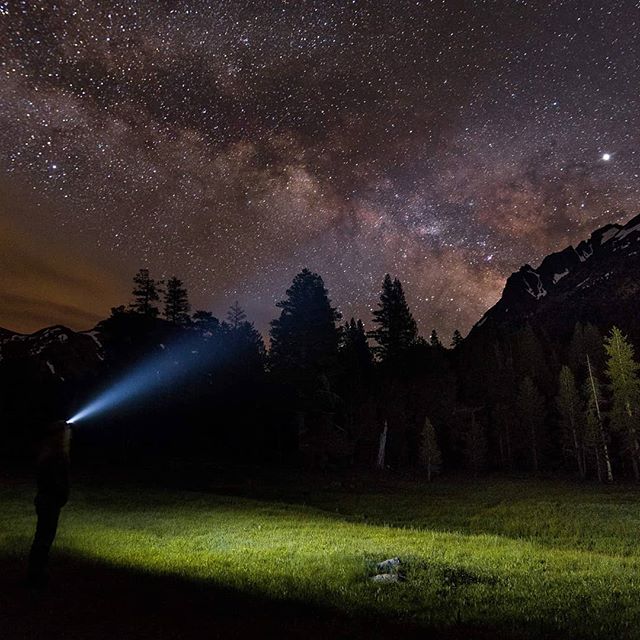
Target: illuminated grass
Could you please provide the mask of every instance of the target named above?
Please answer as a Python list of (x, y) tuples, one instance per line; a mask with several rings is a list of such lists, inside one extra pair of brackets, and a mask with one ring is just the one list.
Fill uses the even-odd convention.
[[(137, 489), (108, 490), (74, 487), (71, 503), (64, 509), (56, 550), (121, 567), (205, 581), (273, 598), (307, 601), (354, 612), (372, 610), (423, 624), (447, 627), (460, 624), (519, 632), (534, 637), (569, 633), (573, 636), (629, 638), (640, 637), (636, 623), (640, 618), (640, 505), (634, 492), (622, 489), (580, 488), (547, 483), (487, 482), (473, 485), (440, 485), (423, 488), (411, 486), (379, 494), (318, 493), (306, 497), (315, 507), (224, 497), (192, 492), (159, 492)], [(24, 486), (2, 492), (0, 500), (0, 551), (6, 555), (22, 554), (28, 546), (34, 521), (31, 504), (32, 488)], [(406, 583), (377, 585), (369, 582), (376, 562), (398, 554), (406, 565)]]

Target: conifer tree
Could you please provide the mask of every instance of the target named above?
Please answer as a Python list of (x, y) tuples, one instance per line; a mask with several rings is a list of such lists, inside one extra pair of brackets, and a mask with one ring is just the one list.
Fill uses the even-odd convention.
[(154, 303), (159, 300), (158, 283), (151, 277), (148, 269), (140, 269), (133, 278), (134, 288), (132, 292), (133, 300), (129, 307), (132, 312), (149, 317), (157, 317), (159, 312), (158, 308)]
[(271, 322), (271, 342), (270, 359), (274, 368), (283, 372), (309, 374), (317, 373), (333, 366), (337, 357), (340, 331), (335, 325), (342, 315), (332, 306), (322, 278), (318, 275), (305, 268), (295, 277), (291, 286), (286, 293), (286, 298), (275, 305), (281, 309), (280, 317)]
[(617, 327), (613, 327), (609, 335), (605, 340), (605, 350), (607, 355), (606, 374), (610, 381), (610, 387), (612, 395), (612, 406), (610, 420), (612, 428), (621, 433), (624, 437), (631, 460), (636, 480), (640, 480), (640, 378), (638, 374), (640, 366), (634, 359), (634, 350), (633, 346)]
[(166, 289), (164, 293), (164, 315), (167, 320), (176, 324), (187, 324), (190, 320), (189, 314), (190, 306), (188, 299), (188, 294), (183, 282), (176, 277), (170, 277), (166, 284)]
[(379, 354), (382, 360), (388, 360), (396, 358), (410, 347), (415, 344), (417, 337), (417, 326), (407, 303), (401, 283), (397, 278), (392, 281), (391, 276), (386, 274), (383, 283), (383, 288), (377, 308), (373, 313), (373, 322), (379, 327), (371, 333), (379, 345), (376, 350)]
[(559, 414), (564, 447), (575, 461), (577, 465), (579, 477), (584, 480), (586, 473), (585, 469), (583, 424), (580, 411), (580, 398), (573, 373), (569, 367), (562, 366), (559, 377), (559, 388), (556, 403)]
[(420, 465), (426, 469), (428, 482), (430, 482), (435, 471), (442, 463), (442, 458), (440, 450), (438, 446), (435, 430), (429, 418), (425, 417), (424, 425), (420, 432), (419, 437), (418, 457)]
[(227, 314), (227, 321), (232, 329), (237, 329), (246, 319), (246, 314), (242, 308), (237, 300), (230, 308)]
[(452, 336), (451, 344), (450, 346), (455, 349), (455, 348), (459, 346), (463, 341), (464, 340), (462, 335), (458, 329), (455, 329)]
[(192, 320), (195, 326), (198, 328), (212, 333), (216, 331), (220, 328), (220, 322), (211, 312), (203, 310), (196, 310), (192, 316)]
[(542, 431), (544, 424), (545, 412), (544, 401), (530, 377), (526, 376), (520, 384), (517, 399), (517, 406), (521, 425), (526, 438), (530, 456), (532, 470), (536, 473), (539, 471), (540, 461), (540, 443), (542, 440)]
[(437, 333), (436, 329), (434, 328), (431, 333), (429, 341), (431, 346), (434, 347), (442, 347), (442, 344)]
[(373, 362), (371, 350), (369, 346), (365, 329), (361, 320), (356, 321), (353, 317), (344, 326), (342, 337), (343, 341), (342, 346), (342, 353), (348, 364), (349, 369), (357, 368), (362, 370), (370, 368)]
[(242, 320), (236, 327), (230, 329), (230, 337), (234, 352), (234, 358), (239, 366), (248, 374), (258, 372), (262, 373), (264, 369), (264, 362), (266, 358), (266, 350), (262, 336), (252, 323), (246, 320)]

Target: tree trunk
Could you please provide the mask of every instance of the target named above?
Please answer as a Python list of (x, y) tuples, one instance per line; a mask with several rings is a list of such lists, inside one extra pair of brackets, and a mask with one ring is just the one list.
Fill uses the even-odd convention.
[(607, 474), (607, 482), (613, 482), (613, 478), (612, 469), (611, 463), (605, 436), (604, 430), (600, 422), (600, 428), (603, 450), (603, 452)]
[(611, 463), (605, 434), (602, 422), (597, 394), (593, 377), (589, 356), (587, 355), (586, 357), (588, 369), (596, 411), (602, 443), (608, 482), (613, 482), (613, 477)]
[(388, 427), (387, 422), (385, 419), (383, 431), (380, 436), (378, 456), (376, 466), (379, 469), (384, 469), (385, 462), (386, 446), (387, 435)]

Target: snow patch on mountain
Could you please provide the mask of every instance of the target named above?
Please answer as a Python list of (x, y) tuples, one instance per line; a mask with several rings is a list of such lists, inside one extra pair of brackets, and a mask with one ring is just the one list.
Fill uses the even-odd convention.
[(577, 253), (581, 262), (584, 262), (590, 258), (593, 254), (594, 250), (592, 245), (590, 244), (584, 246), (586, 247), (581, 251), (576, 250)]
[(636, 232), (640, 232), (640, 223), (628, 228), (624, 228), (616, 234), (616, 240), (620, 240), (624, 238), (632, 233)]
[(526, 278), (525, 281), (526, 292), (535, 298), (538, 299), (547, 295), (547, 292), (543, 286), (542, 281), (540, 275), (535, 271), (531, 270), (526, 273), (528, 273), (534, 276), (535, 280), (534, 279), (533, 287)]
[(612, 228), (607, 230), (603, 235), (601, 239), (601, 244), (604, 244), (613, 238), (620, 232), (620, 228), (617, 226), (613, 226)]
[(103, 350), (103, 346), (101, 342), (98, 338), (99, 332), (95, 330), (84, 332), (83, 331), (83, 335), (86, 335), (92, 339), (98, 347), (96, 354), (99, 360), (104, 360)]
[(563, 271), (559, 273), (554, 274), (553, 279), (553, 283), (555, 284), (564, 277), (569, 274), (569, 270), (568, 268)]

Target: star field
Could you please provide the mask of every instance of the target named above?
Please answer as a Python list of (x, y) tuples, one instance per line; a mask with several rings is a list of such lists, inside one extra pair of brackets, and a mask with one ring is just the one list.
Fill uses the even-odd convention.
[[(0, 212), (7, 226), (27, 227), (59, 250), (72, 246), (82, 254), (79, 269), (95, 274), (96, 317), (123, 302), (114, 291), (127, 291), (129, 275), (145, 265), (158, 277), (176, 274), (187, 282), (194, 307), (209, 309), (220, 315), (237, 299), (263, 330), (295, 273), (305, 265), (321, 274), (341, 312), (368, 320), (386, 271), (401, 278), (423, 335), (435, 327), (446, 337), (457, 327), (465, 332), (499, 297), (506, 277), (526, 261), (533, 264), (602, 225), (636, 215), (640, 193), (639, 2), (481, 0), (417, 2), (398, 0), (111, 2), (0, 1), (0, 171), (11, 192)], [(10, 328), (32, 327), (35, 317), (20, 316), (26, 293), (13, 309)], [(69, 312), (65, 319), (86, 328), (87, 317)], [(109, 265), (98, 274), (93, 262)], [(72, 307), (83, 307), (79, 292)]]

